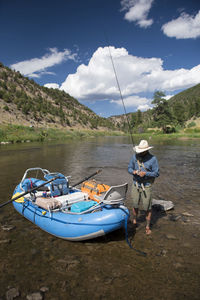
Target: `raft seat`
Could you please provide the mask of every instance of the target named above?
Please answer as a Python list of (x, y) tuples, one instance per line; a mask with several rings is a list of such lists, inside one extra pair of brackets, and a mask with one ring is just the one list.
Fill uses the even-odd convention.
[(124, 183), (124, 184), (116, 186), (111, 186), (107, 192), (103, 193), (99, 196), (95, 195), (95, 197), (96, 201), (105, 203), (106, 204), (111, 204), (109, 205), (118, 204), (123, 204), (126, 198), (126, 194), (128, 189), (128, 183)]
[(69, 187), (68, 180), (63, 174), (59, 173), (51, 173), (47, 174), (43, 177), (47, 180), (49, 180), (56, 176), (59, 177), (49, 184), (50, 192), (51, 190), (51, 195), (52, 197), (56, 197), (64, 195), (67, 195), (69, 192)]

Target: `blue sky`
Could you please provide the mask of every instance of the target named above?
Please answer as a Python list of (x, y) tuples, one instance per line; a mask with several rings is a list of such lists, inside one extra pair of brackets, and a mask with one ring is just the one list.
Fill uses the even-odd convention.
[(0, 61), (7, 66), (34, 80), (39, 84), (64, 90), (98, 114), (105, 117), (124, 113), (109, 53), (111, 53), (127, 112), (150, 109), (153, 95), (156, 90), (161, 90), (166, 93), (167, 98), (185, 89), (200, 83), (200, 0), (73, 0), (17, 0), (0, 0)]

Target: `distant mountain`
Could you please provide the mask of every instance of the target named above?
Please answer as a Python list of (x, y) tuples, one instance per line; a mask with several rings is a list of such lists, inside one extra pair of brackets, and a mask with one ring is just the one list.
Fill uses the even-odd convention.
[(114, 123), (110, 120), (100, 117), (87, 107), (78, 102), (77, 100), (66, 93), (57, 89), (51, 89), (38, 85), (35, 81), (23, 76), (18, 72), (14, 71), (0, 63), (0, 124), (17, 124), (21, 125), (43, 127), (66, 128), (100, 129), (115, 129)]

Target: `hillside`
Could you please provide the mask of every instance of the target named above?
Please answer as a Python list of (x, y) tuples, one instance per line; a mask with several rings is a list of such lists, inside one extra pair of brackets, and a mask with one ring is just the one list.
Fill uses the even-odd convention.
[(195, 119), (196, 118), (200, 117), (200, 84), (183, 91), (172, 97), (169, 101), (170, 105), (177, 116), (179, 121), (181, 122), (185, 122), (193, 118)]
[[(127, 114), (127, 117), (131, 126), (132, 131), (136, 133), (140, 133), (145, 131), (150, 128), (164, 128), (169, 127), (174, 128), (175, 132), (177, 128), (192, 127), (199, 127), (200, 109), (200, 84), (197, 85), (177, 94), (170, 99), (168, 101), (161, 97), (153, 109), (148, 110), (144, 112), (139, 111), (132, 113)], [(127, 129), (127, 124), (125, 116), (121, 115), (122, 116), (113, 116), (109, 118), (118, 128)]]
[(55, 128), (66, 128), (99, 129), (114, 129), (114, 126), (111, 120), (97, 116), (94, 112), (87, 107), (81, 104), (74, 98), (63, 91), (55, 89), (51, 89), (38, 85), (35, 81), (23, 76), (18, 72), (12, 70), (0, 63), (0, 124), (14, 124), (38, 127)]
[(18, 72), (12, 70), (0, 63), (0, 125), (4, 125), (8, 124), (15, 125), (22, 125), (40, 128), (57, 128), (70, 129), (74, 128), (78, 129), (115, 130), (121, 130), (128, 131), (128, 122), (133, 133), (141, 133), (146, 131), (150, 128), (162, 128), (165, 133), (166, 129), (169, 125), (175, 132), (178, 128), (197, 126), (198, 128), (198, 122), (194, 123), (200, 116), (200, 84), (179, 93), (167, 101), (161, 97), (159, 105), (155, 105), (154, 108), (144, 112), (139, 111), (135, 112), (107, 118), (100, 117), (87, 107), (78, 102), (77, 100), (66, 93), (57, 89), (51, 89), (38, 85), (35, 81), (23, 76)]

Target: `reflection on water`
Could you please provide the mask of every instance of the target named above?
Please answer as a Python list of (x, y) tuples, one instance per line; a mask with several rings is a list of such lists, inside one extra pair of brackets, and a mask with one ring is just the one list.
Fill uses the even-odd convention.
[[(6, 291), (11, 287), (18, 287), (21, 291), (21, 299), (25, 299), (28, 292), (38, 290), (45, 284), (49, 289), (49, 299), (66, 299), (66, 295), (75, 299), (197, 299), (199, 274), (199, 255), (197, 251), (200, 237), (197, 232), (197, 227), (184, 227), (185, 223), (170, 222), (167, 216), (163, 215), (162, 223), (158, 222), (153, 228), (153, 237), (147, 239), (140, 229), (134, 237), (135, 246), (141, 248), (149, 254), (146, 259), (137, 256), (135, 252), (130, 250), (124, 241), (124, 231), (117, 232), (96, 241), (81, 243), (73, 243), (54, 238), (42, 231), (15, 212), (11, 204), (0, 210), (0, 226), (8, 223), (16, 227), (10, 232), (6, 232), (0, 229), (0, 254), (1, 258), (0, 275), (2, 282), (0, 289), (0, 298), (5, 296)], [(37, 143), (33, 144), (5, 145), (0, 147), (0, 203), (9, 200), (15, 187), (21, 179), (26, 169), (32, 167), (39, 167), (47, 169), (53, 172), (58, 171), (66, 175), (71, 175), (71, 185), (102, 168), (102, 172), (97, 175), (96, 179), (108, 184), (113, 185), (129, 182), (129, 187), (127, 201), (127, 206), (131, 209), (130, 189), (132, 180), (127, 171), (128, 162), (133, 152), (129, 139), (125, 137), (101, 137), (88, 140), (70, 141), (57, 145), (52, 143), (46, 144)], [(152, 153), (156, 155), (160, 166), (160, 175), (154, 186), (154, 198), (174, 201), (176, 214), (186, 211), (193, 215), (193, 225), (200, 220), (200, 203), (199, 199), (200, 191), (200, 141), (176, 142), (165, 143), (161, 142), (153, 145)], [(165, 296), (167, 281), (172, 287)], [(171, 240), (165, 236), (171, 231)], [(152, 292), (152, 298), (148, 296), (150, 288)], [(23, 273), (24, 269), (26, 273), (25, 279)], [(167, 276), (170, 271), (171, 279)], [(174, 231), (178, 235), (173, 237)], [(144, 288), (144, 282), (148, 288)]]

